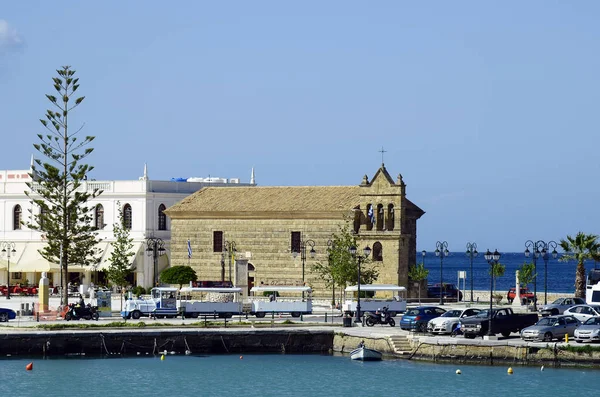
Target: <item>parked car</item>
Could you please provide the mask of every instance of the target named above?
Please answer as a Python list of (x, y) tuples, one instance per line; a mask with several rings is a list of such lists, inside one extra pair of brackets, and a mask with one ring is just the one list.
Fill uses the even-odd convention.
[[(533, 292), (526, 288), (520, 288), (520, 297), (523, 304), (528, 304), (533, 302), (535, 298), (535, 297)], [(508, 292), (507, 293), (507, 300), (509, 304), (512, 304), (515, 298), (516, 294), (515, 295), (516, 289), (517, 288), (510, 288)]]
[(553, 316), (561, 314), (567, 309), (573, 306), (582, 304), (586, 304), (585, 300), (581, 298), (560, 298), (549, 304), (541, 306), (538, 310), (542, 316), (553, 315)]
[(16, 313), (14, 310), (6, 308), (0, 308), (0, 322), (7, 322), (11, 319), (15, 319), (16, 317)]
[(465, 309), (452, 309), (447, 311), (440, 316), (429, 321), (427, 327), (427, 331), (431, 333), (438, 334), (450, 334), (456, 327), (459, 323), (461, 318), (464, 318), (475, 315), (481, 311), (480, 309), (472, 308)]
[(423, 306), (415, 308), (406, 311), (402, 317), (400, 324), (401, 329), (406, 330), (413, 331), (426, 332), (428, 322), (432, 319), (440, 316), (446, 312), (444, 309), (432, 306)]
[(540, 319), (535, 325), (526, 328), (521, 331), (521, 338), (526, 341), (544, 341), (549, 342), (555, 339), (562, 339), (565, 335), (574, 336), (576, 328), (580, 326), (581, 322), (571, 315), (559, 315), (555, 316), (550, 316)]
[(574, 335), (576, 342), (581, 343), (585, 341), (600, 341), (600, 317), (594, 317), (590, 318), (576, 329)]
[[(509, 337), (511, 333), (520, 331), (525, 328), (534, 324), (538, 321), (538, 315), (535, 313), (514, 313), (512, 308), (498, 308), (491, 311), (492, 326), (491, 333), (493, 335), (500, 334), (505, 337)], [(473, 339), (477, 336), (482, 336), (490, 334), (488, 331), (489, 327), (490, 309), (480, 311), (476, 316), (464, 318), (460, 320), (461, 326), (461, 330), (465, 338)]]
[(575, 317), (584, 324), (588, 319), (595, 317), (600, 317), (600, 305), (596, 304), (587, 304), (585, 305), (577, 305), (565, 310), (563, 314), (573, 315)]
[(428, 285), (427, 294), (428, 292), (428, 298), (440, 298), (440, 291), (441, 291), (444, 299), (462, 300), (463, 295), (461, 291), (457, 288), (455, 284), (445, 283), (442, 284), (442, 288), (440, 290), (440, 283), (435, 283), (437, 284), (432, 284)]

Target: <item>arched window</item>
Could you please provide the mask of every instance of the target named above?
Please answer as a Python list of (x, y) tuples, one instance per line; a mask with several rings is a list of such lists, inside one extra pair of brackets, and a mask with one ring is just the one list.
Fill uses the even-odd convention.
[(373, 206), (372, 204), (368, 204), (367, 207), (367, 216), (366, 229), (369, 231), (373, 229), (373, 225), (375, 222), (375, 216)]
[(167, 230), (167, 223), (166, 216), (164, 213), (166, 207), (164, 204), (160, 204), (159, 208), (158, 209), (158, 230)]
[(383, 259), (382, 244), (379, 242), (375, 242), (373, 245), (373, 251), (372, 249), (373, 256), (373, 260), (376, 261), (383, 261)]
[(380, 231), (384, 230), (384, 211), (382, 203), (377, 205), (376, 225), (376, 230)]
[(21, 206), (17, 204), (14, 208), (13, 213), (13, 230), (19, 230), (21, 229), (22, 211)]
[(360, 210), (360, 206), (359, 206), (354, 209), (354, 213), (353, 228), (355, 234), (359, 232), (360, 229), (361, 217), (362, 214)]
[(102, 205), (98, 204), (95, 208), (94, 221), (95, 219), (95, 228), (98, 230), (104, 229), (104, 210)]
[(45, 209), (45, 207), (40, 207), (40, 212), (39, 216), (38, 223), (41, 229), (43, 230), (45, 222), (45, 218), (47, 214), (47, 212)]
[(386, 229), (392, 231), (390, 230), (394, 230), (394, 205), (392, 204), (388, 204), (387, 212), (386, 225)]
[(125, 204), (123, 208), (123, 225), (125, 229), (127, 229), (131, 230), (132, 228), (132, 209), (130, 205), (129, 204)]

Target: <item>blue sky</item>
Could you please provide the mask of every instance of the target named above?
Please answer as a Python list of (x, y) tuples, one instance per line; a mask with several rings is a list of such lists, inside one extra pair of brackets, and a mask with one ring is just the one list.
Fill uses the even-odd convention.
[(0, 11), (0, 102), (3, 144), (0, 169), (27, 169), (48, 103), (44, 95), (53, 91), (51, 80), (57, 68), (67, 63), (77, 70), (85, 100), (70, 120), (74, 125), (86, 124), (83, 133), (96, 136), (94, 154), (89, 158), (95, 179), (137, 179), (147, 162), (151, 179), (199, 176), (241, 177), (246, 183), (254, 166), (259, 185), (358, 185), (365, 173), (371, 178), (381, 164), (381, 147), (385, 148), (385, 165), (393, 177), (402, 172), (410, 199), (427, 212), (419, 222), (418, 249), (434, 250), (436, 240), (447, 240), (451, 252), (462, 252), (470, 240), (482, 250), (521, 251), (527, 239), (557, 240), (575, 232), (600, 233), (597, 200), (600, 162), (596, 158), (598, 149), (600, 44), (600, 3), (594, 1), (422, 2), (307, 1), (171, 2), (146, 1), (64, 2), (31, 1), (5, 3)]

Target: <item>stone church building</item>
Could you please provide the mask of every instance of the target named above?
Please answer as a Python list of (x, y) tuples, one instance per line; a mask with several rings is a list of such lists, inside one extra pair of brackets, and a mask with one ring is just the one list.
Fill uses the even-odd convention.
[[(307, 285), (312, 287), (316, 297), (331, 296), (319, 275), (310, 270), (317, 261), (326, 262), (328, 242), (344, 223), (352, 219), (359, 252), (367, 245), (372, 249), (371, 259), (379, 268), (379, 278), (376, 283), (401, 285), (408, 287), (408, 266), (416, 263), (416, 222), (425, 212), (406, 198), (406, 186), (400, 174), (394, 182), (383, 163), (371, 180), (365, 175), (360, 185), (353, 186), (229, 187), (205, 187), (164, 211), (171, 219), (171, 265), (189, 265), (194, 268), (200, 280), (230, 280), (235, 284), (249, 289), (254, 285), (301, 285), (303, 277)], [(247, 280), (236, 280), (236, 262), (247, 264)], [(306, 255), (292, 255), (303, 250)], [(314, 257), (309, 252), (315, 250)]]

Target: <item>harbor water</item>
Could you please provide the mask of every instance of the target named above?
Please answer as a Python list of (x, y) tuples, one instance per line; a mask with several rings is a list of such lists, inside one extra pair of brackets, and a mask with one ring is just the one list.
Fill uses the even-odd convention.
[(233, 395), (256, 396), (382, 396), (434, 395), (438, 397), (468, 395), (502, 396), (549, 395), (595, 395), (600, 387), (599, 370), (555, 368), (514, 367), (512, 375), (508, 374), (508, 366), (461, 366), (425, 363), (396, 359), (373, 362), (358, 362), (341, 355), (272, 355), (164, 356), (93, 359), (80, 358), (35, 360), (31, 372), (24, 369), (31, 360), (9, 359), (0, 362), (0, 379), (4, 380), (4, 390), (12, 396), (132, 396), (218, 396)]
[[(574, 293), (575, 274), (577, 263), (573, 261), (563, 262), (558, 259), (549, 258), (547, 266), (547, 291), (559, 293)], [(450, 252), (449, 256), (443, 258), (442, 267), (443, 282), (457, 284), (459, 271), (466, 271), (466, 289), (470, 290), (471, 277), (470, 264), (470, 259), (462, 252)], [(525, 262), (532, 263), (532, 257), (525, 257), (524, 252), (518, 253), (502, 253), (499, 263), (505, 265), (505, 274), (496, 280), (496, 291), (506, 292), (510, 288), (515, 286), (515, 273)], [(473, 290), (489, 290), (490, 286), (489, 264), (485, 261), (483, 249), (473, 260)], [(428, 283), (440, 283), (440, 258), (435, 256), (434, 252), (427, 252), (424, 259), (419, 252), (418, 263), (425, 262), (425, 268), (430, 271), (428, 277)], [(545, 263), (540, 257), (536, 262), (537, 272), (537, 292), (544, 291)], [(592, 261), (585, 261), (586, 273), (597, 265)], [(533, 292), (533, 282), (528, 286)]]

